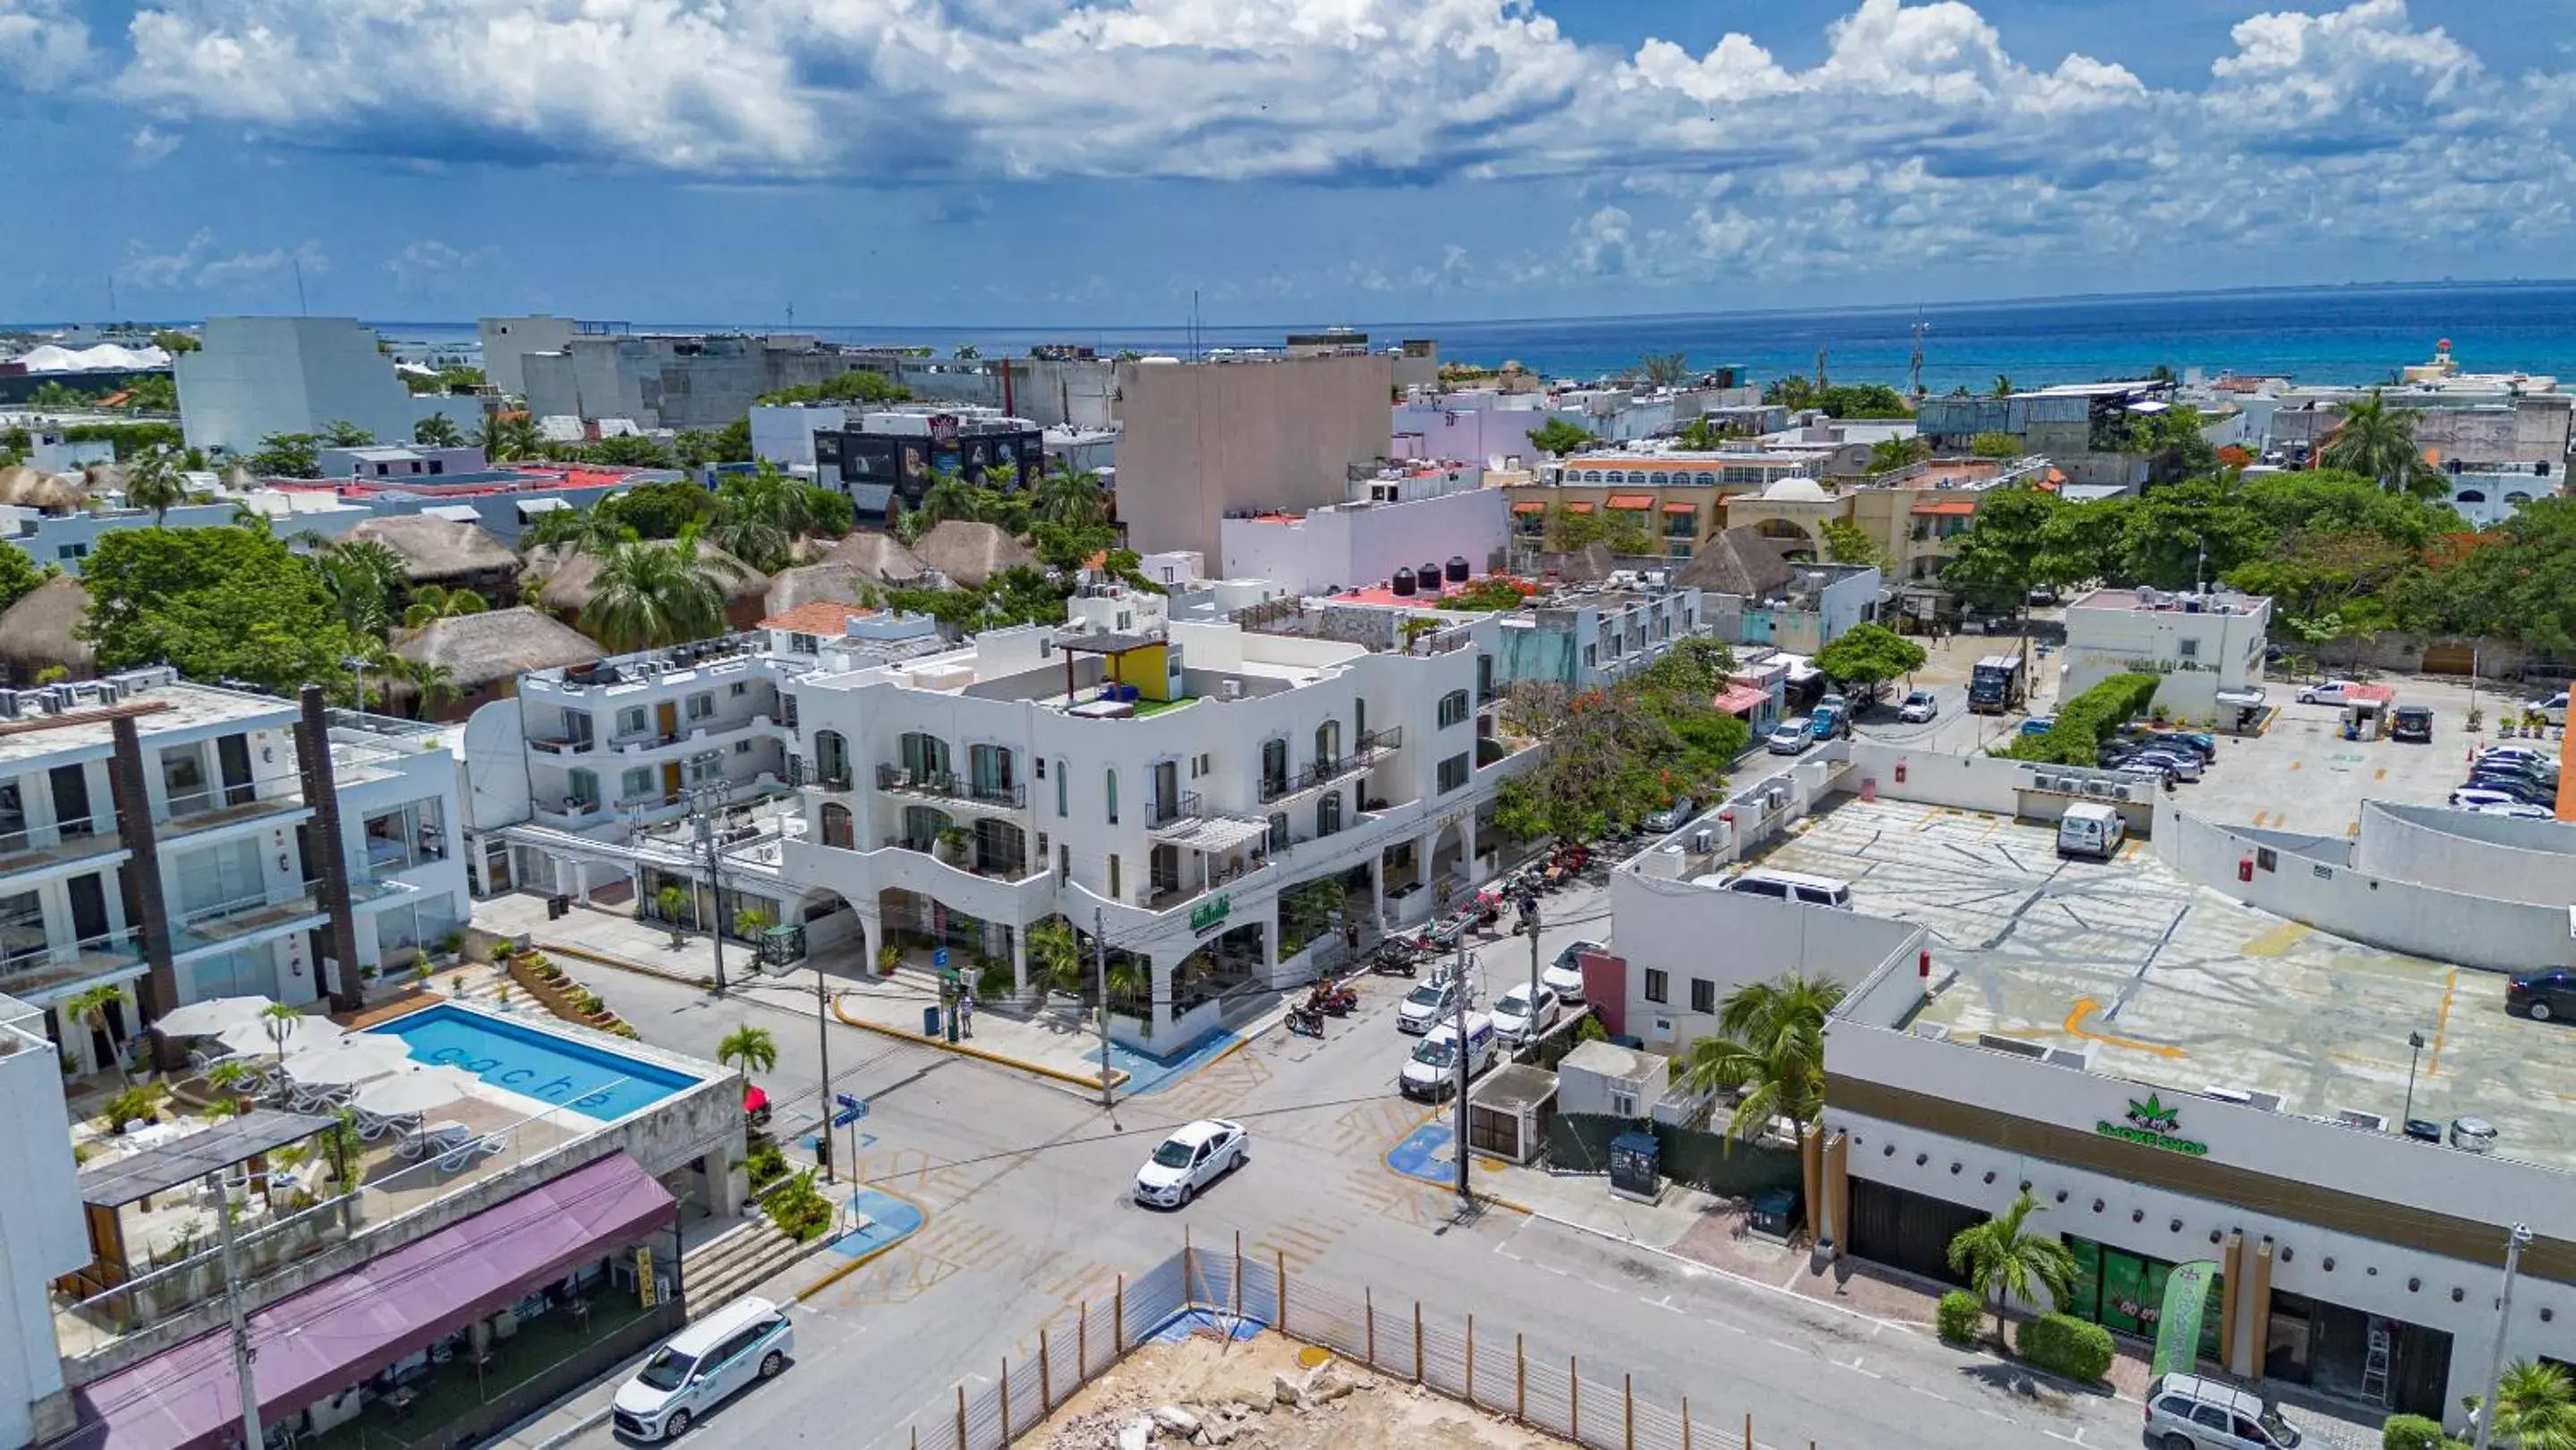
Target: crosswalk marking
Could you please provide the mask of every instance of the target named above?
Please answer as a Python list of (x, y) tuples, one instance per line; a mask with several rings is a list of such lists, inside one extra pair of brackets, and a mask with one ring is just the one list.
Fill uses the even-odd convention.
[(1268, 1228), (1246, 1246), (1247, 1256), (1262, 1260), (1283, 1259), (1297, 1268), (1312, 1268), (1339, 1238), (1341, 1229), (1310, 1217), (1302, 1216), (1294, 1220)]

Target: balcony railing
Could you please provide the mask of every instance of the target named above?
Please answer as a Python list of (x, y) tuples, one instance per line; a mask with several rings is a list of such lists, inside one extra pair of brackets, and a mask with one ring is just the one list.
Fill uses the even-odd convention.
[(86, 967), (93, 971), (107, 971), (141, 962), (142, 954), (138, 933), (128, 931), (105, 934), (65, 945), (29, 948), (0, 957), (0, 980), (13, 980), (32, 975)]
[(1181, 792), (1171, 799), (1154, 801), (1149, 808), (1148, 828), (1158, 828), (1184, 820), (1194, 820), (1202, 816), (1202, 798), (1199, 792)]
[(593, 736), (532, 739), (528, 742), (530, 749), (538, 752), (559, 755), (572, 755), (589, 753), (595, 748), (596, 742)]
[(897, 834), (882, 838), (884, 848), (905, 850), (929, 856), (954, 870), (1004, 881), (1019, 881), (1043, 873), (1046, 868), (1042, 862), (1032, 862), (1025, 856), (982, 857), (974, 845), (967, 846), (960, 860), (947, 860), (939, 854), (935, 839), (924, 839)]
[(95, 854), (118, 849), (122, 842), (114, 835), (102, 837), (96, 834), (97, 822), (89, 817), (77, 820), (0, 832), (0, 866), (8, 866), (14, 859), (42, 852), (61, 851), (66, 858)]
[(914, 772), (899, 766), (880, 764), (877, 768), (877, 788), (881, 791), (912, 794), (940, 799), (970, 802), (1016, 809), (1025, 807), (1026, 788), (1024, 784), (982, 781), (954, 772)]

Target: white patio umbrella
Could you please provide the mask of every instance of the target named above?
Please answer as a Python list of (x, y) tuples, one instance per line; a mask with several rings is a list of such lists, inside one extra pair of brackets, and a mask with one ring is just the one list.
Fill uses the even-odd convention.
[(243, 995), (212, 998), (182, 1006), (162, 1015), (153, 1025), (154, 1030), (173, 1038), (214, 1037), (238, 1027), (256, 1025), (274, 1002), (264, 995)]
[(298, 1085), (309, 1088), (350, 1086), (403, 1070), (412, 1063), (406, 1044), (398, 1038), (357, 1032), (300, 1052), (289, 1052), (282, 1063), (285, 1074)]
[(364, 1082), (353, 1097), (354, 1106), (370, 1113), (391, 1117), (425, 1113), (469, 1095), (474, 1078), (458, 1069), (437, 1065), (426, 1065), (402, 1070)]
[[(220, 1030), (212, 1035), (228, 1050), (240, 1054), (273, 1057), (279, 1052), (279, 1044), (271, 1032), (285, 1020), (263, 1018)], [(294, 1020), (285, 1040), (285, 1050), (290, 1054), (327, 1044), (345, 1035), (345, 1030), (327, 1018), (313, 1014), (306, 1014)]]

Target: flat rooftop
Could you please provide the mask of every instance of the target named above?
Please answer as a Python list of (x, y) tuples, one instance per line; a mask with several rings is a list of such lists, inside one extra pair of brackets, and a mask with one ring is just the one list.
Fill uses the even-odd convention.
[(265, 718), (275, 725), (290, 725), (299, 708), (290, 700), (177, 681), (126, 692), (121, 700), (108, 705), (95, 693), (83, 694), (59, 714), (45, 714), (35, 703), (41, 691), (20, 691), (20, 713), (15, 720), (0, 720), (0, 771), (37, 759), (74, 752), (105, 752), (113, 746), (113, 720), (118, 713), (133, 714), (141, 736), (227, 725)]
[(2394, 1126), (2405, 1112), (2412, 1031), (2426, 1037), (2411, 1114), (2423, 1119), (2484, 1118), (2499, 1129), (2497, 1155), (2563, 1170), (2576, 1168), (2576, 1030), (2504, 1015), (2504, 976), (2369, 948), (2251, 908), (2185, 883), (2135, 839), (2110, 863), (2059, 860), (2052, 828), (1924, 804), (1840, 797), (1762, 858), (1763, 865), (1851, 880), (1857, 910), (1921, 924), (1931, 931), (1936, 974), (1956, 977), (1914, 1017), (1964, 1035), (1989, 1032), (2054, 1047), (2093, 1048), (2093, 1072), (2142, 1084), (2200, 1093), (2216, 1087), (2279, 1095), (2279, 1111), (2328, 1118), (2348, 1109), (2383, 1114)]

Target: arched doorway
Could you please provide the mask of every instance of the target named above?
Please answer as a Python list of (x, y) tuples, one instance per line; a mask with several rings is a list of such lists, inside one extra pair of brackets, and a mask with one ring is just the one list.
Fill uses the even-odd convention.
[(850, 784), (850, 755), (846, 739), (839, 732), (827, 729), (815, 733), (815, 768), (818, 781), (826, 785), (845, 788)]
[(1811, 560), (1816, 557), (1817, 547), (1815, 538), (1800, 524), (1789, 519), (1776, 517), (1759, 520), (1752, 526), (1758, 534), (1779, 544), (1784, 558), (1802, 558)]

